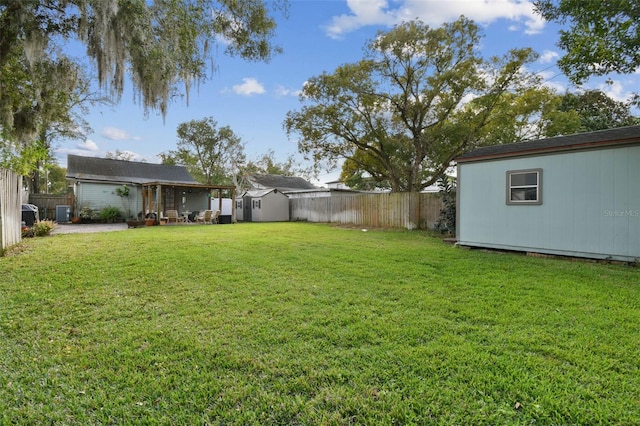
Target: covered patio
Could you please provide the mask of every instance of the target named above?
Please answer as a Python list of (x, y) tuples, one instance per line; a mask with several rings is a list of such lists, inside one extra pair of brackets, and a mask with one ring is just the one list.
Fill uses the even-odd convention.
[[(221, 212), (220, 223), (235, 223), (235, 190), (235, 186), (221, 185), (191, 184), (186, 183), (164, 182), (155, 181), (142, 184), (142, 203), (145, 216), (154, 215), (156, 219), (167, 218), (167, 210), (177, 210), (182, 217), (189, 218), (190, 215), (207, 210), (217, 210)], [(230, 205), (231, 211), (230, 215), (222, 215), (223, 209), (223, 199), (230, 199)]]

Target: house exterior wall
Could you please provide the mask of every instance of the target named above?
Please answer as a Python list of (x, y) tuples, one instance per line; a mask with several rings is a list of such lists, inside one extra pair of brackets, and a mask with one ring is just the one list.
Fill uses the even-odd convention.
[(320, 190), (300, 192), (287, 192), (286, 196), (288, 196), (290, 200), (297, 199), (305, 198), (309, 199), (326, 198), (332, 196), (332, 191), (328, 190), (324, 190), (320, 189)]
[[(640, 158), (640, 145), (604, 149), (584, 150), (533, 156), (458, 163), (458, 242), (463, 245), (584, 257), (633, 261), (640, 258)], [(506, 205), (507, 188), (506, 175), (508, 170), (542, 169), (542, 203), (538, 205)]]
[(75, 187), (76, 202), (77, 211), (73, 214), (78, 215), (81, 209), (86, 206), (96, 211), (100, 211), (102, 208), (110, 206), (119, 208), (125, 217), (129, 216), (128, 208), (133, 216), (137, 215), (142, 209), (142, 188), (138, 185), (127, 184), (130, 191), (128, 199), (129, 207), (127, 204), (127, 200), (117, 195), (116, 189), (123, 186), (120, 184), (96, 183), (88, 182), (76, 182)]
[(199, 190), (190, 191), (186, 188), (182, 190), (175, 190), (176, 194), (174, 196), (175, 201), (173, 207), (181, 213), (186, 212), (192, 212), (196, 211), (200, 212), (210, 208), (210, 199), (207, 194), (207, 191)]

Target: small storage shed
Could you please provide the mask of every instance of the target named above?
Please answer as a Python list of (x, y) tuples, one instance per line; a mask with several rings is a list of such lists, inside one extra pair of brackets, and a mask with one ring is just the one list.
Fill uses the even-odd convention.
[(457, 240), (460, 245), (591, 258), (636, 261), (640, 260), (640, 126), (627, 127), (518, 143), (479, 148), (456, 159), (458, 180), (457, 201)]
[(289, 198), (278, 189), (272, 188), (273, 189), (253, 190), (246, 191), (240, 199), (238, 199), (236, 205), (237, 219), (246, 222), (264, 222), (289, 221)]

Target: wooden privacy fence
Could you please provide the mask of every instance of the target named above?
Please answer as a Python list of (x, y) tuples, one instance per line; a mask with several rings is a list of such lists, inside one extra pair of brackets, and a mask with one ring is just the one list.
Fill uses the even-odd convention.
[(0, 169), (0, 255), (3, 255), (6, 249), (21, 242), (21, 220), (22, 216), (21, 209), (22, 200), (21, 195), (22, 177), (16, 173), (5, 169)]
[(73, 194), (60, 195), (46, 194), (29, 194), (29, 202), (37, 206), (39, 210), (39, 216), (41, 220), (47, 219), (54, 220), (60, 220), (56, 216), (56, 206), (63, 205), (71, 206), (73, 211), (74, 202), (74, 198)]
[(292, 221), (326, 222), (330, 223), (347, 224), (369, 227), (419, 229), (433, 229), (439, 217), (443, 204), (441, 198), (436, 193), (392, 193), (366, 194), (331, 192), (329, 197), (290, 198), (290, 217)]

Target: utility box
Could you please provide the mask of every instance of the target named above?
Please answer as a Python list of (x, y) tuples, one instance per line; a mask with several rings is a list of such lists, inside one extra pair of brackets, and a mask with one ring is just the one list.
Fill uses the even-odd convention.
[(69, 222), (70, 221), (71, 213), (71, 206), (65, 205), (56, 205), (56, 221), (59, 223), (65, 222)]

